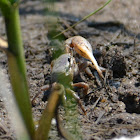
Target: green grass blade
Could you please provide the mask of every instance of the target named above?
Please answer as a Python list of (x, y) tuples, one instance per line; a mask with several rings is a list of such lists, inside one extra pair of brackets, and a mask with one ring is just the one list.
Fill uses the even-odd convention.
[(77, 25), (87, 19), (101, 10), (113, 0), (108, 0), (105, 4), (93, 12), (83, 18), (83, 19), (76, 23), (71, 26), (65, 30), (64, 30), (60, 33), (53, 37), (54, 38), (55, 38), (59, 36), (69, 30)]
[(0, 0), (0, 7), (2, 7), (4, 5), (10, 5), (9, 1), (7, 0)]
[(48, 136), (51, 125), (51, 121), (55, 114), (56, 109), (59, 103), (60, 98), (64, 91), (64, 87), (63, 86), (59, 84), (55, 84), (55, 87), (54, 85), (53, 90), (49, 98), (47, 106), (44, 111), (40, 120), (39, 126), (36, 132), (35, 136), (35, 140), (44, 140), (48, 139)]
[(36, 132), (35, 136), (35, 140), (47, 140), (48, 138), (49, 131), (51, 126), (51, 121), (55, 114), (55, 112), (59, 102), (59, 100), (64, 91), (64, 87), (63, 86), (59, 84), (55, 84), (55, 87), (54, 85), (53, 90), (49, 98), (47, 106), (43, 113), (40, 121), (39, 126)]
[(10, 75), (10, 79), (14, 95), (22, 117), (24, 121), (26, 127), (29, 134), (32, 139), (34, 138), (34, 132), (35, 132), (33, 120), (32, 115), (31, 106), (29, 97), (28, 84), (27, 85), (26, 70), (25, 63), (24, 52), (22, 42), (20, 29), (19, 14), (19, 10), (17, 4), (15, 3), (16, 6), (11, 5), (10, 7), (6, 7), (6, 9), (2, 9), (4, 8), (1, 6), (0, 7), (3, 12), (2, 11), (5, 20), (6, 30), (8, 42), (8, 49), (7, 53), (8, 61), (8, 66)]

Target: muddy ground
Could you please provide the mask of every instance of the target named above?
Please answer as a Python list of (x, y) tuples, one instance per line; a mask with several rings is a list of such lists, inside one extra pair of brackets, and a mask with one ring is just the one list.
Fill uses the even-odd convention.
[[(92, 44), (95, 56), (100, 66), (106, 68), (105, 78), (106, 86), (102, 88), (100, 81), (97, 81), (96, 77), (90, 77), (83, 72), (81, 74), (81, 80), (89, 84), (89, 95), (85, 97), (80, 96), (84, 107), (88, 111), (86, 116), (82, 114), (79, 107), (79, 117), (83, 136), (85, 140), (100, 140), (111, 139), (116, 137), (125, 136), (132, 137), (140, 134), (140, 76), (139, 78), (140, 70), (140, 26), (140, 0), (131, 0), (128, 1), (124, 0), (114, 0), (106, 7), (101, 11), (84, 22), (81, 23), (71, 30), (64, 34), (65, 38), (67, 38), (75, 35), (79, 35), (84, 37)], [(46, 6), (40, 1), (27, 1), (23, 0), (20, 7), (22, 33), (24, 46), (25, 50), (25, 54), (30, 91), (30, 95), (31, 99), (38, 93), (43, 85), (50, 84), (50, 65), (52, 58), (52, 54), (50, 44), (51, 41), (48, 37), (48, 19), (45, 12)], [(64, 29), (68, 26), (73, 24), (99, 7), (104, 4), (105, 1), (92, 0), (62, 0), (56, 2), (54, 6), (61, 23), (61, 29)], [(0, 126), (0, 139), (15, 139), (14, 133), (10, 126), (8, 116), (1, 98), (0, 103), (0, 119), (1, 117)], [(32, 108), (34, 119), (38, 120), (46, 104), (41, 101), (43, 95), (40, 95), (36, 101), (40, 103)], [(5, 69), (7, 69), (6, 55), (0, 52), (0, 65)], [(50, 139), (62, 139), (57, 133), (55, 126), (53, 126), (50, 135)], [(0, 36), (6, 38), (4, 23), (1, 16), (0, 19)], [(93, 70), (92, 70), (93, 74), (97, 73)]]

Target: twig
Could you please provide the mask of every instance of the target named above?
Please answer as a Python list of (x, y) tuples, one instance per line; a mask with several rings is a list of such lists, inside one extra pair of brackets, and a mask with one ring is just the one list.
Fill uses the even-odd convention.
[(134, 43), (128, 42), (111, 42), (110, 45), (115, 45), (119, 46), (126, 45), (130, 46), (134, 45)]
[(107, 69), (105, 73), (104, 84), (104, 86), (106, 86), (105, 83), (106, 85), (108, 75), (107, 75), (109, 70)]
[(90, 111), (92, 112), (98, 103), (101, 98), (101, 96), (99, 97), (98, 98), (92, 107)]
[(137, 35), (135, 35), (133, 43), (134, 51), (136, 50), (136, 43), (137, 45), (136, 40)]
[(118, 37), (121, 33), (121, 30), (117, 32), (116, 35), (112, 38), (110, 42), (114, 42)]
[(94, 75), (96, 79), (97, 84), (100, 86), (98, 87), (102, 87), (102, 85), (98, 74), (97, 71), (94, 71)]
[(95, 124), (98, 124), (100, 120), (103, 116), (105, 113), (105, 111), (102, 111), (99, 115), (98, 119), (95, 121)]

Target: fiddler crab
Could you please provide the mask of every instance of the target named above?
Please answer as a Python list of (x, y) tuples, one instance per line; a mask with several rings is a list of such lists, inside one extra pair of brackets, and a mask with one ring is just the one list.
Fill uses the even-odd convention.
[[(72, 82), (74, 77), (79, 74), (80, 70), (85, 70), (89, 65), (96, 69), (102, 79), (103, 77), (102, 71), (104, 71), (105, 70), (98, 66), (97, 62), (92, 53), (92, 48), (89, 42), (84, 38), (80, 36), (75, 36), (70, 38), (65, 41), (66, 51), (68, 53), (63, 54), (60, 56), (55, 60), (52, 63), (51, 81), (52, 85), (47, 86), (41, 89), (44, 91), (46, 91), (51, 88), (54, 83), (59, 83), (63, 85), (65, 89), (66, 93), (68, 93), (72, 95), (72, 96), (78, 103), (85, 115), (86, 113), (86, 112), (83, 106), (79, 97), (71, 88), (72, 87), (81, 87), (84, 89), (83, 92), (86, 95), (88, 92), (88, 88), (89, 88), (88, 84), (84, 83), (85, 82), (74, 83)], [(83, 57), (84, 57), (91, 60), (93, 62), (91, 63), (80, 63), (79, 68), (78, 66), (75, 59), (70, 52), (71, 48), (72, 48), (79, 54)], [(33, 98), (32, 103), (33, 104), (35, 103), (35, 99), (39, 94)], [(66, 100), (66, 96), (64, 94), (63, 99)], [(43, 99), (45, 102), (45, 92), (44, 95)]]

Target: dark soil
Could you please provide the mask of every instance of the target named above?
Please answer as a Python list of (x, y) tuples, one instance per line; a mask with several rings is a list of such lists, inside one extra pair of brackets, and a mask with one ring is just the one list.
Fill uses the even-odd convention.
[[(83, 81), (89, 84), (89, 94), (85, 97), (81, 97), (82, 103), (87, 111), (87, 115), (79, 114), (83, 136), (85, 140), (100, 140), (111, 139), (115, 137), (125, 136), (132, 137), (140, 134), (140, 66), (140, 22), (140, 1), (138, 0), (133, 1), (115, 0), (101, 11), (84, 22), (81, 23), (71, 30), (64, 34), (65, 38), (77, 35), (85, 37), (92, 44), (95, 56), (100, 66), (101, 66), (107, 69), (105, 75), (106, 84), (104, 88), (99, 85), (102, 84), (95, 79), (97, 78), (90, 77), (83, 72), (81, 75)], [(28, 1), (24, 0), (21, 4), (20, 8), (21, 18), (21, 24), (23, 40), (25, 51), (25, 55), (27, 67), (27, 71), (30, 90), (30, 95), (31, 99), (38, 93), (43, 85), (50, 84), (50, 65), (52, 58), (52, 54), (50, 42), (51, 40), (47, 37), (48, 33), (48, 19), (45, 13), (45, 4), (39, 1)], [(105, 1), (91, 0), (65, 0), (61, 1), (57, 1), (55, 7), (61, 23), (61, 29), (65, 29), (67, 25), (71, 25), (80, 19), (104, 4)], [(3, 104), (2, 100), (0, 100), (0, 139), (15, 139), (10, 128), (8, 116)], [(46, 103), (42, 102), (43, 93), (37, 99), (38, 104), (32, 108), (33, 112), (34, 120), (39, 120), (43, 109), (45, 108)], [(58, 134), (54, 124), (50, 133), (50, 140), (63, 139)], [(0, 65), (5, 69), (7, 69), (7, 65), (6, 56), (0, 52)], [(6, 38), (4, 23), (1, 16), (0, 19), (0, 36)], [(11, 136), (7, 136), (7, 132)]]

